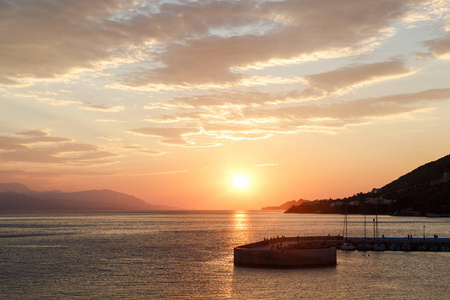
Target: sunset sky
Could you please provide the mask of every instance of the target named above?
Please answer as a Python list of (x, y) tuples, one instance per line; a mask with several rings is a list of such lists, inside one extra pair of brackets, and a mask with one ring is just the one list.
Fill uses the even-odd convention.
[[(92, 189), (109, 189), (134, 195), (148, 202), (190, 209), (255, 209), (296, 199), (315, 199), (345, 197), (382, 186), (419, 166), (450, 154), (450, 1), (391, 0), (237, 1), (182, 1), (0, 0), (0, 182), (18, 182), (37, 190), (74, 191)], [(237, 175), (245, 179), (236, 185)]]

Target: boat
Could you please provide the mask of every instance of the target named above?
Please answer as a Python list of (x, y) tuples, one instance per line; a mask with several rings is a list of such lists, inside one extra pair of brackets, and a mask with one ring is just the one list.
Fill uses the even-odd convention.
[(402, 249), (395, 243), (393, 244), (389, 247), (389, 250), (394, 251), (398, 251)]
[(408, 244), (404, 244), (404, 246), (403, 244), (401, 248), (402, 250), (403, 251), (410, 251), (411, 249), (410, 245)]
[(356, 248), (353, 244), (349, 243), (343, 243), (340, 247), (341, 250), (350, 251), (356, 250)]
[(386, 249), (385, 245), (383, 244), (376, 244), (373, 246), (373, 250), (376, 251), (385, 251)]

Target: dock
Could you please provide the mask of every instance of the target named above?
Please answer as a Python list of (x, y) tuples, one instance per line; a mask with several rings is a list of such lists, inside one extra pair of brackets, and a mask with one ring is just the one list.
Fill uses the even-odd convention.
[(234, 248), (234, 264), (238, 266), (267, 267), (287, 267), (291, 268), (306, 267), (328, 266), (337, 265), (336, 252), (338, 249), (342, 251), (415, 251), (450, 252), (450, 238), (439, 238), (436, 236), (432, 238), (392, 237), (372, 238), (333, 236), (314, 236), (280, 237), (266, 238), (262, 241), (244, 245), (238, 246)]

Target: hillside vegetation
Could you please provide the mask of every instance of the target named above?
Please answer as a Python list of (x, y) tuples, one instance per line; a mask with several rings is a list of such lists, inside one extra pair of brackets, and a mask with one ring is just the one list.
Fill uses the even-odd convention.
[(426, 164), (400, 177), (396, 180), (379, 189), (374, 189), (370, 192), (366, 193), (360, 193), (347, 198), (339, 199), (317, 200), (303, 203), (292, 207), (285, 212), (288, 213), (359, 213), (376, 214), (421, 215), (450, 215), (450, 154), (440, 159)]

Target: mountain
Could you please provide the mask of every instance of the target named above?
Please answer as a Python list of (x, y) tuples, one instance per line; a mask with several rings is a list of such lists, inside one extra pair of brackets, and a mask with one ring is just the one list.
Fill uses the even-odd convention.
[(5, 192), (12, 192), (20, 194), (30, 194), (34, 192), (26, 186), (22, 184), (18, 183), (0, 183), (0, 193)]
[(172, 210), (178, 208), (167, 206), (150, 204), (140, 199), (130, 195), (109, 190), (94, 190), (66, 193), (59, 191), (49, 191), (43, 192), (33, 191), (24, 185), (17, 183), (0, 183), (0, 211), (13, 210)]
[(262, 210), (287, 210), (291, 208), (291, 207), (295, 205), (299, 205), (305, 202), (307, 202), (310, 200), (306, 200), (301, 199), (297, 200), (293, 200), (286, 202), (279, 206), (273, 206), (263, 207)]
[(450, 155), (447, 156), (419, 167), (388, 184), (379, 189), (374, 189), (368, 193), (360, 193), (344, 199), (324, 200), (318, 200), (300, 204), (292, 207), (285, 212), (288, 213), (353, 213), (413, 215), (433, 215), (433, 214), (450, 216)]

